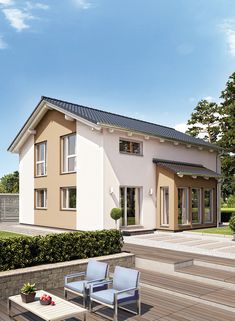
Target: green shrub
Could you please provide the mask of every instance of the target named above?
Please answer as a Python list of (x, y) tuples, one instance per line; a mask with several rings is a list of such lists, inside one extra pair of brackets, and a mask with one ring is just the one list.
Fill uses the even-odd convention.
[(229, 225), (230, 229), (234, 232), (232, 233), (235, 233), (235, 216), (233, 216), (230, 218)]
[(111, 211), (110, 215), (113, 220), (115, 220), (116, 228), (117, 230), (117, 220), (119, 220), (122, 216), (122, 210), (119, 208), (113, 208)]
[(45, 236), (38, 236), (32, 237), (24, 236), (16, 238), (12, 238), (0, 239), (0, 271), (27, 267), (41, 264), (52, 263), (67, 261), (105, 255), (113, 254), (121, 252), (123, 241), (121, 233), (116, 230), (101, 230), (103, 231), (81, 232), (54, 234), (49, 234)]

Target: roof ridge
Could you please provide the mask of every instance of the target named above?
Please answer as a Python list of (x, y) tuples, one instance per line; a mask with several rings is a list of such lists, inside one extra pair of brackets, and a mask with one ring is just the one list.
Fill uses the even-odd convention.
[[(132, 117), (127, 116), (104, 110), (92, 107), (79, 104), (74, 103), (67, 101), (54, 98), (45, 96), (41, 96), (41, 99), (48, 99), (55, 100), (59, 102), (65, 103), (77, 106), (85, 108), (88, 108), (97, 111), (102, 112), (113, 115), (117, 116), (122, 117), (133, 120), (140, 122), (144, 122), (148, 124), (155, 125), (173, 130), (177, 132), (179, 132), (179, 131), (169, 126), (167, 126), (151, 122), (144, 120), (139, 119)], [(180, 132), (181, 133), (187, 135), (187, 134)]]

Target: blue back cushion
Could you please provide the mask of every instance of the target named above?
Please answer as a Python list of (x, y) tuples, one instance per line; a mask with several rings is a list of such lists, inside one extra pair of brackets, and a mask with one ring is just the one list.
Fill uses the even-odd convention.
[(138, 286), (139, 276), (139, 272), (136, 270), (128, 268), (117, 266), (115, 269), (113, 277), (113, 288), (118, 291), (123, 290), (130, 288), (133, 288)]
[(86, 280), (89, 281), (99, 279), (105, 279), (107, 276), (108, 268), (108, 264), (103, 262), (100, 262), (92, 259), (88, 261), (88, 262), (86, 274)]

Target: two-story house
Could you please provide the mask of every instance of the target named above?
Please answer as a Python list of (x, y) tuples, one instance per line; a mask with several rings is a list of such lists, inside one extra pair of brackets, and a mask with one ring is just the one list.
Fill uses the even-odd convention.
[(20, 223), (80, 230), (92, 230), (115, 227), (114, 221), (110, 217), (110, 212), (113, 207), (122, 207), (122, 218), (118, 224), (123, 227), (140, 226), (175, 231), (216, 225), (219, 218), (220, 187), (219, 182), (220, 167), (219, 150), (217, 146), (167, 127), (51, 98), (43, 97), (42, 98), (10, 146), (9, 151), (19, 154), (20, 189)]

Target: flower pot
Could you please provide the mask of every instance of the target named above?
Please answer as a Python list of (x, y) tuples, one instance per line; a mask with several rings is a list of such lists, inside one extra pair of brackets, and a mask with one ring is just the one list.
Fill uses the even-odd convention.
[(28, 294), (22, 293), (21, 292), (21, 297), (23, 302), (25, 303), (29, 303), (34, 301), (36, 293), (37, 292), (33, 292)]
[(50, 305), (52, 300), (53, 299), (48, 300), (44, 300), (46, 301), (40, 300), (40, 304), (43, 305)]

